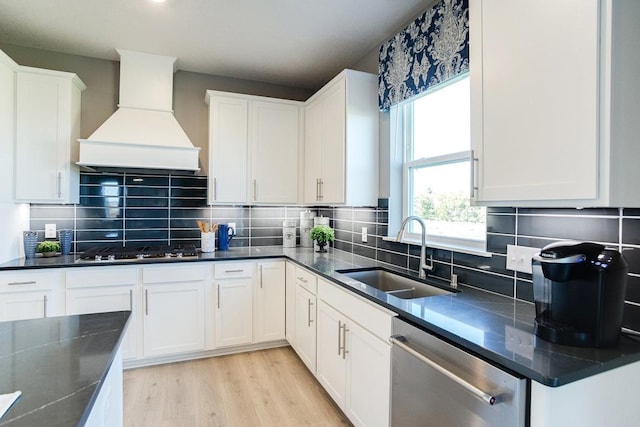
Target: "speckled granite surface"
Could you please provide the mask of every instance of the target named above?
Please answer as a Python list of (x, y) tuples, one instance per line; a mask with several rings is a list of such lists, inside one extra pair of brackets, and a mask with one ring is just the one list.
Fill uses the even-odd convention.
[(78, 267), (150, 263), (219, 261), (224, 260), (285, 257), (346, 288), (395, 312), (402, 318), (436, 334), (462, 348), (516, 373), (549, 386), (559, 386), (630, 363), (640, 361), (640, 341), (623, 335), (618, 346), (605, 349), (582, 348), (556, 345), (537, 338), (533, 333), (534, 305), (486, 292), (462, 285), (458, 289), (462, 291), (454, 294), (409, 300), (401, 299), (360, 283), (335, 271), (342, 269), (377, 266), (375, 261), (346, 252), (331, 250), (327, 253), (319, 254), (307, 248), (253, 247), (249, 248), (233, 248), (228, 251), (203, 254), (196, 259), (176, 261), (137, 261), (86, 263), (77, 263), (73, 256), (29, 260), (19, 259), (0, 265), (0, 271), (31, 268)]
[(84, 425), (103, 380), (115, 356), (130, 315), (130, 311), (68, 316), (6, 322), (0, 322), (0, 394), (21, 390), (22, 396), (0, 421), (0, 426), (22, 427), (45, 426), (49, 427)]

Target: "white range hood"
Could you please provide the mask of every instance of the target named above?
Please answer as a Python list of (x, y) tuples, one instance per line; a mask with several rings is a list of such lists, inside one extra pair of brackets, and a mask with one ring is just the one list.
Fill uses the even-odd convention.
[(78, 165), (98, 170), (131, 170), (182, 171), (195, 172), (199, 170), (198, 163), (199, 148), (195, 148), (174, 117), (172, 107), (174, 65), (177, 58), (117, 49), (120, 56), (120, 85), (118, 110), (111, 116), (92, 134), (86, 139), (79, 139), (79, 158)]

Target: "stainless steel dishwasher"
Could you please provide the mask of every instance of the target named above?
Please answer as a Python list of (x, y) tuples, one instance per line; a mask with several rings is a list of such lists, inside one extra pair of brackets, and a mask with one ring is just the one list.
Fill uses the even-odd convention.
[(512, 427), (525, 426), (526, 390), (526, 380), (512, 375), (398, 318), (394, 318), (392, 332), (392, 387), (391, 426), (396, 427), (435, 426), (440, 427), (494, 427), (499, 426)]

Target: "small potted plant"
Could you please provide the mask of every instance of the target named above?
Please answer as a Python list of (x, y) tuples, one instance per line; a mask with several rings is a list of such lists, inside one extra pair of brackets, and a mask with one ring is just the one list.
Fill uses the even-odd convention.
[(312, 239), (316, 241), (319, 247), (318, 252), (326, 252), (326, 249), (324, 249), (327, 243), (333, 241), (335, 237), (334, 230), (330, 227), (326, 225), (317, 225), (312, 228), (310, 233)]
[(41, 252), (44, 257), (48, 257), (55, 256), (60, 250), (60, 244), (56, 241), (45, 240), (45, 241), (39, 243), (37, 248), (38, 252)]

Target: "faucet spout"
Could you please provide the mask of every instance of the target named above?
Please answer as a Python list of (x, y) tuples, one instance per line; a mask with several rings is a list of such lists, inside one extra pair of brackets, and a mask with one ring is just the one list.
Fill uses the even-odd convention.
[(417, 216), (409, 216), (404, 219), (402, 223), (396, 239), (397, 242), (401, 242), (405, 232), (406, 227), (409, 222), (414, 221), (418, 222), (421, 226), (421, 250), (420, 261), (419, 276), (422, 280), (426, 278), (426, 270), (430, 271), (433, 270), (433, 260), (431, 259), (429, 264), (426, 263), (426, 226), (422, 218)]

